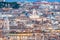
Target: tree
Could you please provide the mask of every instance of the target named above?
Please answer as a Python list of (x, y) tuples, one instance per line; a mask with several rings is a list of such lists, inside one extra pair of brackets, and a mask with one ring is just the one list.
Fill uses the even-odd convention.
[(20, 5), (16, 3), (13, 3), (12, 6), (12, 8), (17, 9), (21, 6)]

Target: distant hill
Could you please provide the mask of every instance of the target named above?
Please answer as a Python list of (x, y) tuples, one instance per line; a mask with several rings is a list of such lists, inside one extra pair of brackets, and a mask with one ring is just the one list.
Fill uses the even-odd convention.
[[(31, 2), (41, 1), (43, 0), (6, 0), (6, 2), (26, 2), (24, 1)], [(60, 0), (47, 0), (45, 1), (52, 2), (56, 2), (54, 1), (60, 2)]]

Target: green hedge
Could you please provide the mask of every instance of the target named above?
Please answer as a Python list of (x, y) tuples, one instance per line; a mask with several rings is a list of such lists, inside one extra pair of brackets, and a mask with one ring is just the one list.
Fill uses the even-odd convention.
[[(14, 8), (15, 9), (20, 7), (20, 4), (17, 4), (17, 2), (0, 2), (0, 8), (4, 8), (3, 7), (7, 8), (11, 7), (9, 8)], [(10, 6), (9, 7), (9, 5), (10, 5)]]

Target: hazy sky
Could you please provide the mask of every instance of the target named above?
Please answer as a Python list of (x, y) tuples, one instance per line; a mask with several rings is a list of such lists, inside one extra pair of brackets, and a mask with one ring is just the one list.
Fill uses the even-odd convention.
[[(19, 2), (17, 1), (24, 2), (22, 1), (34, 2), (38, 0), (6, 0), (6, 2)], [(52, 2), (56, 1), (60, 2), (60, 0), (48, 0), (46, 1)]]

